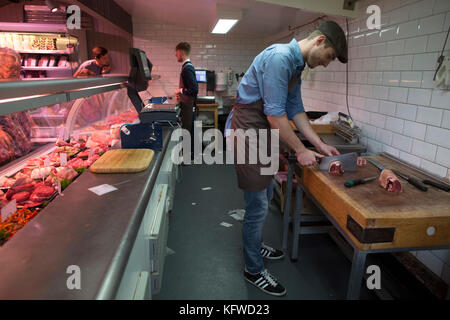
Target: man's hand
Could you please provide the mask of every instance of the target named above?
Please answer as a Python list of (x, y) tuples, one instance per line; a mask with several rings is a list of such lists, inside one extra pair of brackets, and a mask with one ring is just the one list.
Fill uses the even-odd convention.
[(296, 152), (297, 160), (300, 164), (304, 166), (308, 166), (313, 165), (317, 163), (316, 158), (316, 157), (321, 158), (322, 158), (325, 156), (321, 154), (308, 149), (304, 149), (304, 151), (297, 153)]
[(177, 95), (182, 93), (182, 88), (179, 88), (174, 90), (174, 94)]
[(338, 150), (334, 147), (326, 144), (324, 143), (323, 143), (319, 145), (318, 144), (317, 148), (319, 152), (326, 156), (338, 155), (340, 154)]
[(102, 74), (104, 74), (109, 73), (111, 69), (111, 65), (107, 65), (103, 66), (102, 70)]
[(84, 69), (80, 71), (76, 76), (76, 77), (80, 77), (93, 76), (95, 75), (94, 72), (93, 72), (88, 69)]

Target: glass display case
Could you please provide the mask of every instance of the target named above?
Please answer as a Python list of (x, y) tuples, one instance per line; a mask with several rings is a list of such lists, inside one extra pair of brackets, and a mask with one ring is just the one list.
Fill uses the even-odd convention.
[(79, 65), (78, 56), (78, 49), (79, 41), (77, 37), (66, 33), (49, 33), (27, 32), (0, 32), (0, 47), (7, 47), (15, 50), (21, 55), (22, 61), (22, 65), (21, 78), (51, 78), (70, 77), (77, 69)]
[[(0, 204), (1, 208), (0, 231), (0, 245), (2, 245), (42, 210), (72, 182), (89, 167), (105, 152), (111, 148), (120, 148), (119, 126), (125, 123), (134, 123), (139, 116), (128, 99), (125, 87), (126, 77), (117, 77), (116, 81), (108, 85), (83, 87), (69, 92), (74, 96), (81, 96), (73, 100), (67, 99), (58, 103), (40, 106), (29, 110), (14, 99), (0, 99), (0, 107), (17, 103), (10, 108), (24, 110), (0, 115)], [(46, 103), (42, 101), (35, 101), (31, 106)], [(24, 97), (22, 103), (26, 103), (29, 97)], [(102, 76), (96, 80), (102, 83)], [(47, 99), (49, 94), (43, 94)], [(34, 99), (40, 99), (37, 94)], [(66, 91), (66, 97), (70, 96)]]

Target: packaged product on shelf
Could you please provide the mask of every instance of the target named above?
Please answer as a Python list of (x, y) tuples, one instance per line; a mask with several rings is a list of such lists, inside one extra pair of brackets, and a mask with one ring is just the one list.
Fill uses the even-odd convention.
[(58, 63), (58, 67), (67, 67), (67, 57), (65, 56), (61, 56)]
[(39, 67), (47, 67), (49, 62), (49, 57), (44, 55), (40, 57), (38, 64)]
[(48, 66), (51, 67), (55, 67), (56, 61), (56, 57), (54, 56), (50, 56), (49, 59)]

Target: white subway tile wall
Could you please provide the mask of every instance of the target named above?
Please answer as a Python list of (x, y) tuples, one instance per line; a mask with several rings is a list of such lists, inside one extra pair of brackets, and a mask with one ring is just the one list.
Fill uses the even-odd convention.
[[(349, 49), (350, 54), (349, 63), (349, 105), (351, 113), (362, 130), (361, 143), (367, 146), (369, 153), (387, 152), (433, 175), (443, 178), (450, 174), (450, 87), (443, 86), (435, 87), (433, 80), (438, 57), (441, 52), (450, 23), (450, 0), (364, 0), (359, 2), (360, 18), (350, 20)], [(317, 68), (311, 71), (309, 77), (302, 85), (302, 94), (312, 98), (303, 100), (307, 110), (328, 111), (338, 110), (347, 113), (346, 104), (334, 103), (332, 109), (327, 109), (327, 103), (335, 93), (325, 89), (332, 83), (344, 84), (343, 91), (338, 92), (345, 94), (345, 74), (336, 73), (334, 79), (323, 82), (321, 74), (326, 74), (329, 68), (339, 68), (340, 63), (336, 61), (330, 64), (328, 68)], [(417, 257), (449, 284), (450, 274), (449, 250), (438, 253), (428, 251), (417, 251)], [(366, 24), (368, 15), (365, 11), (368, 6), (374, 4), (380, 6), (382, 18), (381, 30), (368, 30)], [(450, 55), (450, 41), (447, 42), (444, 54)], [(296, 33), (299, 39), (306, 35), (306, 31), (300, 30)], [(336, 20), (343, 27), (345, 31), (345, 20)]]
[[(266, 45), (262, 39), (229, 37), (229, 35), (216, 35), (206, 32), (195, 26), (189, 27), (178, 25), (157, 24), (133, 19), (134, 39), (134, 46), (143, 49), (154, 66), (152, 73), (161, 75), (161, 79), (150, 82), (149, 91), (153, 96), (162, 96), (173, 95), (174, 89), (178, 88), (181, 65), (175, 59), (175, 46), (180, 42), (185, 41), (191, 44), (191, 60), (196, 68), (212, 70), (219, 72), (225, 72), (231, 67), (233, 75), (233, 85), (222, 94), (235, 95), (237, 86), (234, 74), (239, 74), (246, 71), (255, 57)], [(206, 88), (205, 84), (199, 84), (199, 95), (206, 95)]]

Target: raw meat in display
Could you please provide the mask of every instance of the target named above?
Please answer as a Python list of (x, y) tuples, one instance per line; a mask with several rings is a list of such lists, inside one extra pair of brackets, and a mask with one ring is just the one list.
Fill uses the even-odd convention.
[(91, 158), (85, 161), (86, 167), (90, 167), (94, 162), (100, 158), (101, 157), (97, 154), (94, 154)]
[(15, 183), (15, 179), (5, 177), (1, 177), (0, 180), (0, 187), (5, 188), (10, 187)]
[(31, 194), (34, 190), (36, 186), (36, 184), (32, 183), (28, 183), (30, 184), (26, 184), (18, 186), (15, 187), (14, 190), (16, 193), (25, 192), (29, 192)]
[(56, 175), (58, 178), (63, 179), (71, 180), (77, 176), (78, 174), (73, 168), (69, 167), (58, 167), (60, 168), (56, 168)]
[(398, 193), (402, 191), (402, 189), (401, 184), (399, 180), (391, 170), (385, 169), (381, 172), (379, 179), (379, 185), (385, 189), (385, 190)]
[(45, 179), (52, 171), (53, 167), (45, 167), (43, 168), (38, 168), (33, 170), (31, 174), (31, 178), (36, 180)]
[(67, 166), (72, 168), (74, 169), (78, 169), (82, 167), (86, 167), (85, 161), (80, 158), (75, 158), (69, 161), (68, 160)]
[(361, 157), (358, 157), (357, 160), (357, 166), (360, 166), (361, 167), (366, 165), (367, 163), (366, 159)]
[(329, 174), (334, 175), (339, 175), (343, 174), (344, 170), (343, 171), (342, 163), (339, 161), (335, 161), (331, 163), (328, 170)]
[(30, 197), (30, 192), (24, 191), (22, 192), (20, 192), (13, 195), (11, 199), (16, 199), (17, 203), (20, 203), (25, 201), (29, 199)]
[(100, 145), (108, 145), (111, 143), (112, 137), (109, 135), (99, 132), (94, 132), (91, 136), (89, 140), (88, 140), (87, 147), (89, 147), (88, 143), (90, 142), (88, 141), (91, 140), (91, 143), (94, 142)]
[(0, 129), (0, 164), (7, 162), (8, 162), (14, 158), (14, 151), (12, 143), (12, 140), (8, 133)]
[(27, 112), (23, 111), (24, 112), (19, 112), (12, 114), (11, 114), (16, 122), (20, 125), (26, 136), (29, 140), (31, 138), (32, 128), (31, 130), (32, 123), (30, 115)]
[(30, 140), (25, 132), (12, 114), (0, 116), (0, 124), (5, 132), (12, 138), (12, 143), (14, 154), (16, 158), (20, 157), (28, 153), (31, 149), (31, 144)]
[(63, 146), (55, 149), (55, 153), (66, 153), (68, 157), (72, 156), (79, 152), (80, 150), (74, 147), (70, 146)]
[(54, 194), (55, 190), (54, 188), (46, 185), (41, 185), (43, 186), (36, 187), (35, 191), (33, 193), (30, 197), (29, 199), (34, 202), (40, 202), (48, 200), (53, 194)]
[(68, 143), (62, 139), (60, 138), (58, 138), (55, 144), (57, 144), (55, 145), (59, 147), (68, 146), (72, 146), (70, 145), (72, 144)]

